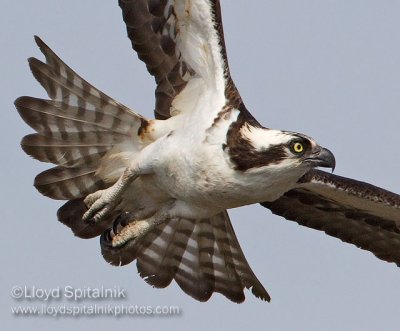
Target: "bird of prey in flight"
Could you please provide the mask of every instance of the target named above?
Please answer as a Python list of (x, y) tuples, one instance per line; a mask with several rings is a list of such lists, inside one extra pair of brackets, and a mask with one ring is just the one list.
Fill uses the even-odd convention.
[(47, 62), (30, 57), (29, 64), (33, 74), (49, 95), (49, 100), (23, 96), (14, 102), (22, 119), (37, 132), (26, 136), (21, 141), (22, 149), (35, 159), (56, 165), (35, 178), (34, 185), (44, 195), (54, 199), (68, 200), (58, 211), (58, 220), (68, 226), (76, 236), (83, 238), (100, 237), (102, 255), (112, 265), (125, 265), (136, 260), (139, 274), (153, 287), (167, 287), (174, 279), (184, 292), (201, 301), (207, 301), (215, 291), (235, 302), (243, 302), (245, 287), (260, 299), (269, 301), (270, 297), (248, 264), (234, 232), (227, 211), (231, 208), (258, 203), (284, 218), (321, 231), (371, 252), (380, 259), (400, 265), (400, 196), (369, 184), (314, 169), (318, 167), (335, 168), (335, 159), (332, 153), (305, 134), (266, 128), (250, 114), (232, 80), (229, 70), (224, 41), (219, 0), (119, 0), (128, 35), (134, 49), (155, 80), (155, 119), (145, 118), (101, 92), (75, 73), (37, 36), (36, 41)]

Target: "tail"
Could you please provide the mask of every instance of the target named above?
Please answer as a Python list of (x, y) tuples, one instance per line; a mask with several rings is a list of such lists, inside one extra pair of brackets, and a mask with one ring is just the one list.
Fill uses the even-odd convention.
[(125, 265), (136, 259), (139, 273), (150, 285), (160, 288), (166, 287), (174, 280), (188, 294), (200, 301), (207, 301), (211, 296), (213, 292), (219, 292), (231, 300), (238, 303), (243, 301), (245, 297), (243, 292), (244, 288), (250, 289), (255, 296), (264, 300), (270, 301), (270, 297), (251, 269), (241, 249), (226, 211), (208, 219), (189, 220), (175, 218), (158, 225), (143, 237), (136, 241), (133, 239), (121, 245), (115, 245), (119, 235), (123, 235), (125, 228), (129, 226), (129, 214), (121, 217), (118, 221), (114, 222), (113, 227), (104, 232), (101, 238), (102, 253), (106, 261), (114, 265)]
[[(109, 97), (88, 83), (67, 66), (40, 38), (35, 37), (36, 42), (46, 59), (46, 64), (33, 57), (28, 60), (32, 72), (34, 76), (44, 88), (51, 100), (44, 100), (26, 96), (18, 98), (14, 103), (22, 119), (37, 132), (23, 137), (21, 144), (23, 149), (27, 154), (40, 161), (53, 163), (57, 166), (41, 173), (35, 178), (34, 185), (42, 194), (54, 199), (67, 200), (74, 200), (68, 205), (71, 209), (76, 211), (76, 216), (81, 216), (82, 203), (80, 199), (89, 194), (112, 185), (118, 178), (126, 166), (127, 160), (144, 146), (140, 136), (141, 129), (148, 125), (148, 120)], [(100, 168), (113, 168), (113, 172), (105, 176), (103, 171), (99, 171)], [(112, 163), (112, 167), (107, 164)]]

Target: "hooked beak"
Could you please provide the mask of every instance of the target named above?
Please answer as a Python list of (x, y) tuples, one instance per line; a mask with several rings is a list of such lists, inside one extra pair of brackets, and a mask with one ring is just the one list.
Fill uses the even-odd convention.
[(333, 173), (336, 163), (335, 158), (332, 152), (325, 148), (321, 148), (320, 150), (312, 155), (312, 157), (307, 158), (306, 161), (308, 161), (312, 163), (315, 167), (322, 167), (331, 168)]

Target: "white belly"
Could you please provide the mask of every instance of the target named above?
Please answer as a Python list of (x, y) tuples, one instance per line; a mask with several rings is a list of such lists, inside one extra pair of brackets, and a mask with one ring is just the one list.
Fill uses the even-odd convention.
[[(171, 204), (171, 216), (179, 216), (191, 218), (202, 218), (209, 217), (224, 210), (250, 204), (266, 201), (272, 201), (280, 197), (283, 193), (292, 188), (298, 179), (305, 173), (306, 169), (299, 169), (298, 173), (292, 171), (287, 174), (282, 174), (278, 168), (268, 170), (259, 168), (245, 172), (234, 170), (228, 156), (222, 149), (222, 144), (206, 144), (203, 139), (194, 139), (188, 144), (188, 139), (178, 134), (167, 137), (163, 138), (156, 142), (151, 151), (151, 161), (152, 172), (140, 178), (141, 185), (136, 184), (127, 192), (130, 201), (136, 200), (134, 209), (158, 209), (167, 204)], [(138, 195), (142, 196), (139, 203), (137, 201)]]

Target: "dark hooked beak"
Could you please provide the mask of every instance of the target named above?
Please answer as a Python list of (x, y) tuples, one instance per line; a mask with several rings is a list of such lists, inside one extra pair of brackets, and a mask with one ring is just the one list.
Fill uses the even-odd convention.
[(332, 152), (325, 148), (321, 148), (318, 152), (314, 153), (311, 157), (307, 158), (306, 160), (311, 162), (315, 167), (322, 167), (331, 168), (333, 173), (336, 163), (335, 158)]

